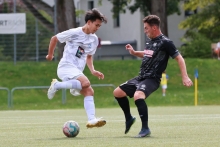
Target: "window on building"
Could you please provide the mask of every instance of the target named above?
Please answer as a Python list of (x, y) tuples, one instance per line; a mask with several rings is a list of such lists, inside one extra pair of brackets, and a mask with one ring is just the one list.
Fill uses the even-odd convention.
[[(194, 10), (185, 10), (185, 17), (187, 17), (194, 14), (197, 14), (197, 8)], [(188, 1), (183, 2), (186, 3), (188, 3)]]
[(197, 14), (197, 9), (193, 11), (191, 11), (185, 10), (185, 17), (195, 14)]
[(114, 27), (120, 27), (120, 16), (119, 15), (115, 18), (114, 19)]
[(94, 7), (94, 1), (88, 1), (88, 10), (92, 10)]

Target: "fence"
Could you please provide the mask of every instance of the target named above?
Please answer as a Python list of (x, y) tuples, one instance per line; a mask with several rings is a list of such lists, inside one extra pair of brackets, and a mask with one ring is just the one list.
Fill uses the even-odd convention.
[[(48, 86), (25, 86), (21, 87), (15, 87), (11, 89), (11, 92), (8, 88), (4, 87), (0, 87), (0, 90), (6, 90), (8, 93), (8, 108), (13, 108), (13, 99), (14, 91), (16, 90), (20, 90), (35, 89), (47, 89), (50, 87)], [(113, 87), (114, 89), (117, 87), (113, 84), (93, 84), (90, 86), (95, 87)], [(62, 103), (65, 104), (66, 102), (66, 89), (63, 89), (62, 92)]]
[(97, 49), (95, 56), (94, 54), (94, 59), (98, 60), (111, 59), (120, 59), (124, 60), (125, 58), (130, 59), (136, 59), (136, 57), (132, 55), (125, 49), (125, 45), (127, 44), (131, 44), (134, 48), (135, 50), (137, 47), (137, 41), (135, 40), (131, 40), (133, 41), (101, 41), (101, 47)]
[[(26, 32), (24, 33), (12, 34), (8, 33), (2, 33), (2, 31), (0, 31), (0, 61), (12, 61), (16, 64), (17, 61), (34, 61), (45, 60), (45, 56), (47, 55), (49, 40), (54, 33), (56, 29), (56, 25), (54, 23), (54, 31), (49, 30), (44, 27), (41, 23), (39, 23), (38, 19), (34, 17), (30, 11), (23, 5), (22, 1), (16, 0), (10, 0), (6, 1), (2, 1), (0, 4), (0, 15), (7, 14), (25, 14), (26, 19), (25, 24), (26, 22)], [(14, 18), (13, 20), (9, 20), (9, 18), (4, 18), (6, 19), (1, 18), (0, 23), (1, 21), (0, 26), (3, 27), (3, 22), (7, 23), (8, 25), (12, 23), (18, 23), (18, 18)], [(53, 18), (52, 18), (48, 16), (48, 20), (52, 22)], [(9, 30), (11, 29), (10, 27)]]
[[(15, 65), (17, 61), (44, 61), (48, 51), (48, 47), (51, 37), (58, 32), (57, 19), (57, 15), (56, 0), (51, 0), (56, 5), (51, 6), (47, 5), (42, 0), (37, 2), (43, 3), (41, 5), (47, 9), (51, 10), (49, 14), (44, 11), (39, 11), (35, 10), (37, 6), (35, 4), (37, 1), (32, 1), (34, 3), (32, 4), (27, 0), (0, 0), (0, 57), (0, 61), (13, 61)], [(97, 54), (94, 58), (95, 60), (108, 59), (125, 59), (123, 58), (136, 59), (127, 53), (124, 47), (125, 42), (114, 42), (110, 44), (103, 43), (101, 49), (97, 49)], [(1, 16), (4, 14), (25, 14), (24, 22), (26, 31), (22, 33), (17, 33), (11, 34), (6, 31), (1, 29), (5, 24), (9, 23), (6, 17), (4, 20)], [(55, 49), (55, 60), (58, 60), (58, 54), (62, 54)], [(136, 41), (130, 41), (136, 48)], [(18, 19), (14, 18), (13, 23), (18, 23)], [(77, 16), (76, 21), (76, 25), (79, 25), (78, 18)], [(18, 27), (15, 25), (7, 30), (10, 30), (14, 27)]]
[(8, 102), (8, 106), (10, 109), (11, 99), (10, 90), (8, 88), (4, 87), (0, 87), (0, 90), (6, 90), (8, 94), (7, 97)]

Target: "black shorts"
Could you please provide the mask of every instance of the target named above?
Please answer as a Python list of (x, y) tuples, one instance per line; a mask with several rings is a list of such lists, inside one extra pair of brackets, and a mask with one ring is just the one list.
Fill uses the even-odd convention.
[(160, 84), (157, 79), (151, 78), (153, 79), (146, 79), (140, 80), (136, 80), (136, 78), (134, 78), (124, 83), (119, 86), (127, 95), (128, 96), (131, 98), (133, 97), (135, 92), (137, 91), (141, 91), (145, 93), (146, 98), (153, 92), (159, 88)]

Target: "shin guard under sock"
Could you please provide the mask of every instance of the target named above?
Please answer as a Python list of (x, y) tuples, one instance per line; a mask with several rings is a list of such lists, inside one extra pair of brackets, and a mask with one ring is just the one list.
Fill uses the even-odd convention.
[(118, 102), (119, 105), (123, 111), (125, 116), (126, 121), (130, 120), (132, 117), (130, 111), (130, 107), (128, 98), (126, 97), (119, 98), (115, 97), (115, 98)]
[(147, 105), (144, 99), (137, 99), (135, 102), (136, 105), (139, 113), (140, 119), (141, 117), (142, 124), (142, 128), (148, 129), (148, 110)]

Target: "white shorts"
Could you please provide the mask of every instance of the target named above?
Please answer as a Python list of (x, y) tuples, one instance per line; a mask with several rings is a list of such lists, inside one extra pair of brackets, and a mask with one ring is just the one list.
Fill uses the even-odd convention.
[(85, 75), (81, 72), (83, 71), (81, 71), (72, 64), (59, 64), (57, 70), (57, 74), (60, 80), (61, 79), (62, 81), (66, 81), (72, 79), (77, 79), (79, 77)]
[(167, 85), (161, 85), (162, 89), (167, 89)]

